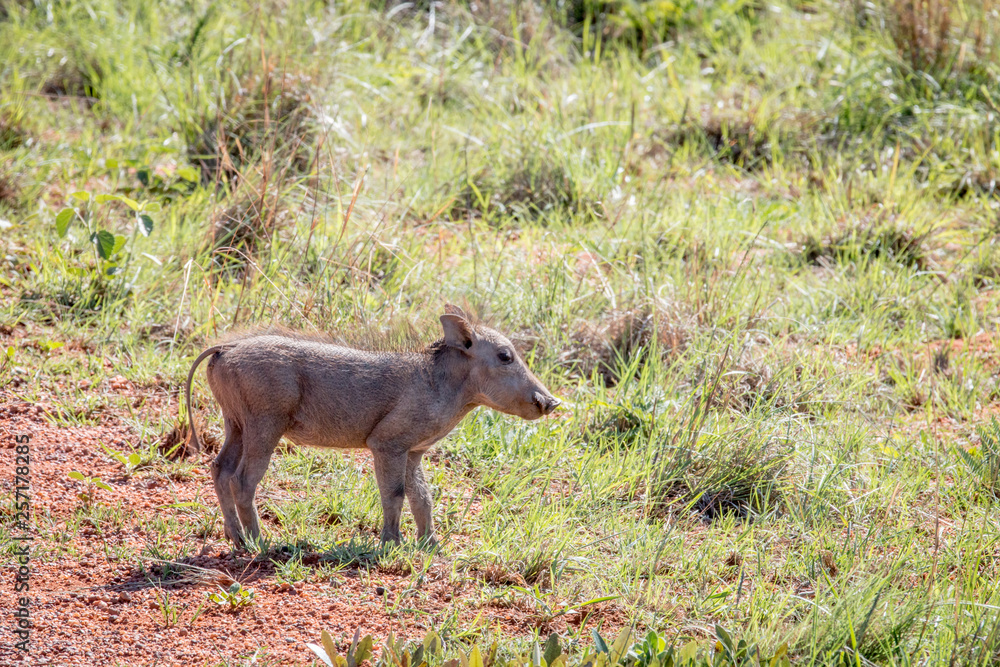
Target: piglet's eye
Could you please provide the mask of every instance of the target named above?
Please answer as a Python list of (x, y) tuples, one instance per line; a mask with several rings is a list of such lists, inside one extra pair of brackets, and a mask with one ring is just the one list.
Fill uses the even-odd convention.
[(512, 362), (513, 358), (511, 354), (507, 350), (503, 350), (498, 353), (498, 358), (500, 362), (504, 364), (508, 364)]

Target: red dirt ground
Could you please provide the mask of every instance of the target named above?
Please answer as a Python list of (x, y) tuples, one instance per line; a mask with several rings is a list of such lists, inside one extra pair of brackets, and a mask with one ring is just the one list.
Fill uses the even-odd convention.
[[(30, 579), (32, 630), (29, 656), (14, 651), (11, 630), (15, 575), (14, 558), (6, 554), (0, 576), (0, 636), (0, 665), (150, 665), (259, 664), (288, 665), (316, 664), (305, 642), (318, 642), (322, 629), (328, 630), (343, 651), (357, 627), (381, 641), (392, 631), (398, 637), (417, 638), (457, 610), (464, 628), (478, 622), (507, 634), (524, 636), (536, 631), (536, 617), (522, 609), (481, 605), (477, 582), (454, 581), (447, 553), (437, 555), (432, 569), (403, 606), (420, 611), (389, 614), (399, 593), (413, 586), (412, 578), (376, 569), (346, 568), (329, 581), (279, 586), (271, 563), (255, 563), (246, 555), (233, 555), (227, 542), (222, 541), (218, 525), (206, 540), (192, 537), (192, 552), (202, 554), (187, 560), (191, 565), (219, 571), (243, 582), (256, 593), (254, 604), (237, 613), (228, 613), (205, 601), (213, 586), (205, 583), (172, 583), (159, 588), (147, 576), (154, 563), (115, 558), (116, 549), (126, 545), (131, 553), (141, 553), (157, 536), (144, 530), (158, 516), (180, 511), (165, 505), (196, 500), (214, 507), (216, 502), (208, 474), (207, 455), (188, 479), (146, 475), (124, 476), (121, 465), (104, 455), (97, 442), (128, 453), (137, 437), (116, 418), (102, 419), (102, 426), (59, 428), (46, 419), (45, 406), (24, 403), (7, 390), (0, 390), (0, 486), (3, 504), (0, 513), (7, 526), (12, 522), (15, 434), (31, 434), (31, 502), (35, 525), (52, 523), (61, 531), (79, 506), (80, 485), (66, 476), (73, 470), (99, 477), (114, 488), (99, 499), (112, 507), (119, 502), (139, 514), (114, 533), (82, 527), (62, 546), (74, 555), (53, 555), (54, 540), (34, 541), (35, 550), (44, 545), (49, 553), (33, 552)], [(595, 611), (588, 619), (566, 618), (572, 624), (604, 622), (609, 631), (624, 622), (619, 609), (609, 607)], [(163, 591), (182, 613), (169, 628), (158, 602)], [(257, 663), (244, 659), (259, 651)], [(543, 631), (566, 629), (564, 624)], [(198, 606), (204, 607), (192, 624)]]

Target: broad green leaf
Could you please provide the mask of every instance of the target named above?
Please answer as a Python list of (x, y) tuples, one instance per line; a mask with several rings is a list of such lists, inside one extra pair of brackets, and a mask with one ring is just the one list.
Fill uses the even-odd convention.
[(621, 596), (615, 595), (610, 596), (605, 596), (592, 599), (579, 604), (576, 608), (580, 609), (589, 605), (598, 604), (602, 602), (614, 600), (619, 598)]
[(561, 655), (562, 651), (559, 642), (559, 634), (552, 632), (548, 637), (543, 650), (543, 658), (546, 664), (550, 666), (553, 665), (554, 661)]
[(68, 477), (75, 480), (82, 481), (86, 481), (87, 478), (81, 473), (77, 471), (72, 471), (68, 473)]
[(56, 224), (57, 232), (60, 238), (65, 237), (71, 222), (75, 214), (75, 209), (71, 208), (64, 208), (56, 215)]
[(7, 359), (12, 361), (15, 355), (15, 348), (12, 346), (8, 346), (6, 350), (6, 355)]
[(95, 202), (100, 203), (105, 203), (109, 201), (116, 201), (120, 198), (116, 195), (110, 194), (99, 194), (94, 197)]
[(120, 235), (116, 235), (113, 237), (114, 243), (111, 254), (112, 256), (116, 254), (124, 247), (128, 240), (126, 236)]
[(631, 641), (631, 628), (624, 628), (614, 643), (609, 654), (609, 660), (612, 665), (617, 665), (623, 658)]
[(111, 491), (112, 491), (112, 487), (111, 487), (102, 481), (100, 480), (94, 480), (94, 485), (104, 490)]
[(148, 237), (153, 229), (153, 221), (151, 217), (147, 215), (143, 214), (139, 216), (139, 229), (143, 236)]
[(370, 659), (372, 654), (372, 649), (374, 645), (374, 638), (369, 634), (363, 637), (358, 644), (353, 654), (354, 658), (358, 664)]
[(190, 182), (196, 182), (199, 178), (199, 173), (195, 168), (188, 166), (177, 168), (176, 174), (181, 178)]
[(787, 655), (788, 647), (787, 643), (783, 643), (777, 650), (771, 659), (769, 665), (771, 667), (777, 667), (788, 661)]
[(678, 655), (679, 660), (682, 664), (686, 662), (692, 662), (695, 660), (697, 653), (697, 644), (694, 640), (690, 641), (681, 648)]
[(306, 646), (315, 653), (320, 660), (328, 667), (333, 667), (333, 663), (331, 659), (327, 654), (324, 648), (316, 644), (311, 643), (307, 643)]
[(132, 467), (136, 466), (141, 463), (142, 459), (137, 453), (131, 453), (128, 457), (128, 462)]
[(360, 628), (356, 626), (354, 635), (346, 653), (345, 658), (348, 667), (357, 667), (358, 662), (355, 657), (360, 635)]
[(601, 636), (596, 628), (592, 632), (596, 650), (600, 653), (606, 654), (609, 653), (609, 649), (605, 641)]
[(119, 195), (118, 200), (125, 204), (134, 211), (138, 211), (140, 208), (138, 202), (124, 195)]
[(323, 647), (327, 655), (331, 659), (335, 658), (338, 654), (332, 638), (326, 630), (323, 630), (321, 634), (321, 639)]
[(734, 646), (732, 638), (728, 632), (720, 625), (716, 624), (715, 628), (716, 634), (718, 638), (729, 652), (733, 654)]
[(118, 160), (111, 158), (105, 159), (105, 165), (107, 169), (117, 169), (119, 165)]
[(78, 191), (71, 194), (71, 196), (79, 200), (84, 201), (89, 201), (91, 197), (90, 193), (86, 191)]
[(116, 264), (106, 267), (104, 272), (108, 277), (113, 276), (121, 273), (123, 269)]
[(150, 201), (142, 204), (142, 210), (145, 212), (157, 212), (161, 211), (161, 206), (158, 202)]
[(106, 230), (101, 230), (91, 235), (91, 241), (96, 245), (99, 256), (103, 259), (108, 259), (112, 256), (116, 241), (115, 236)]
[(469, 662), (468, 667), (484, 667), (483, 662), (482, 656), (478, 645), (475, 645), (469, 655)]
[(441, 640), (439, 634), (433, 630), (429, 630), (423, 639), (423, 644), (425, 651), (435, 656), (441, 649)]

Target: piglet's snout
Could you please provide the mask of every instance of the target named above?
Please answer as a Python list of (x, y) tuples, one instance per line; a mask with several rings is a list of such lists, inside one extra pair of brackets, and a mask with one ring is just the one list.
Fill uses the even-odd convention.
[(536, 391), (533, 395), (533, 401), (541, 413), (545, 415), (549, 414), (553, 411), (560, 405), (561, 401), (552, 396), (546, 395)]

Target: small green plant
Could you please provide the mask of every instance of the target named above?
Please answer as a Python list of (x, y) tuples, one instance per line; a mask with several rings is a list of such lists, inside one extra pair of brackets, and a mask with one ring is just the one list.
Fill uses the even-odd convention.
[(302, 562), (302, 558), (301, 553), (283, 562), (276, 560), (271, 561), (275, 568), (275, 576), (277, 581), (281, 583), (288, 583), (292, 584), (308, 580), (312, 570)]
[(113, 491), (112, 487), (102, 481), (99, 476), (89, 477), (78, 471), (72, 471), (68, 473), (68, 477), (81, 483), (84, 485), (84, 490), (78, 494), (78, 498), (88, 507), (92, 505), (96, 500), (96, 495), (98, 490)]
[(537, 616), (537, 622), (543, 626), (548, 624), (560, 617), (582, 609), (588, 606), (616, 599), (618, 596), (608, 596), (596, 598), (580, 603), (562, 604), (553, 591), (544, 591), (536, 584), (530, 588), (515, 586), (511, 590), (522, 595), (534, 609)]
[[(80, 261), (77, 266), (70, 266), (69, 273), (77, 277), (81, 283), (87, 282), (96, 295), (107, 293), (100, 288), (111, 278), (124, 274), (131, 262), (138, 233), (147, 238), (153, 232), (154, 222), (150, 214), (160, 210), (160, 205), (152, 201), (137, 201), (122, 194), (100, 194), (94, 195), (87, 191), (78, 191), (71, 194), (74, 204), (60, 210), (55, 219), (56, 231), (59, 237), (75, 240), (70, 233), (75, 222), (85, 227), (84, 237), (92, 248), (94, 257), (93, 262)], [(117, 161), (107, 160), (109, 170), (117, 171)], [(102, 206), (110, 203), (122, 204), (127, 212), (122, 216), (122, 207)], [(125, 227), (129, 235), (115, 233)]]
[(16, 352), (14, 346), (7, 346), (3, 356), (0, 360), (0, 370), (6, 369), (8, 366), (12, 366), (13, 364)]
[(125, 469), (127, 475), (130, 475), (143, 464), (143, 458), (137, 453), (133, 452), (127, 455), (102, 445), (102, 448), (107, 455), (121, 464)]
[(968, 450), (956, 447), (956, 452), (968, 470), (983, 488), (995, 498), (1000, 488), (1000, 423), (995, 416), (988, 425), (978, 426), (976, 430), (980, 440), (980, 444)]
[(787, 645), (783, 645), (771, 656), (764, 656), (757, 645), (742, 640), (735, 642), (729, 633), (720, 625), (715, 625), (716, 640), (711, 649), (711, 655), (699, 654), (698, 642), (691, 641), (679, 647), (671, 646), (664, 637), (651, 630), (642, 641), (635, 643), (623, 660), (623, 664), (633, 667), (679, 667), (684, 666), (699, 667), (768, 665), (786, 667), (791, 664), (787, 654)]
[(234, 613), (245, 607), (253, 604), (255, 597), (255, 592), (242, 586), (240, 582), (235, 582), (227, 588), (218, 585), (218, 592), (209, 594), (208, 600), (222, 607), (227, 607), (227, 611)]
[(158, 602), (160, 611), (164, 621), (164, 627), (167, 628), (173, 627), (179, 619), (183, 609), (171, 602), (169, 593), (160, 589)]

